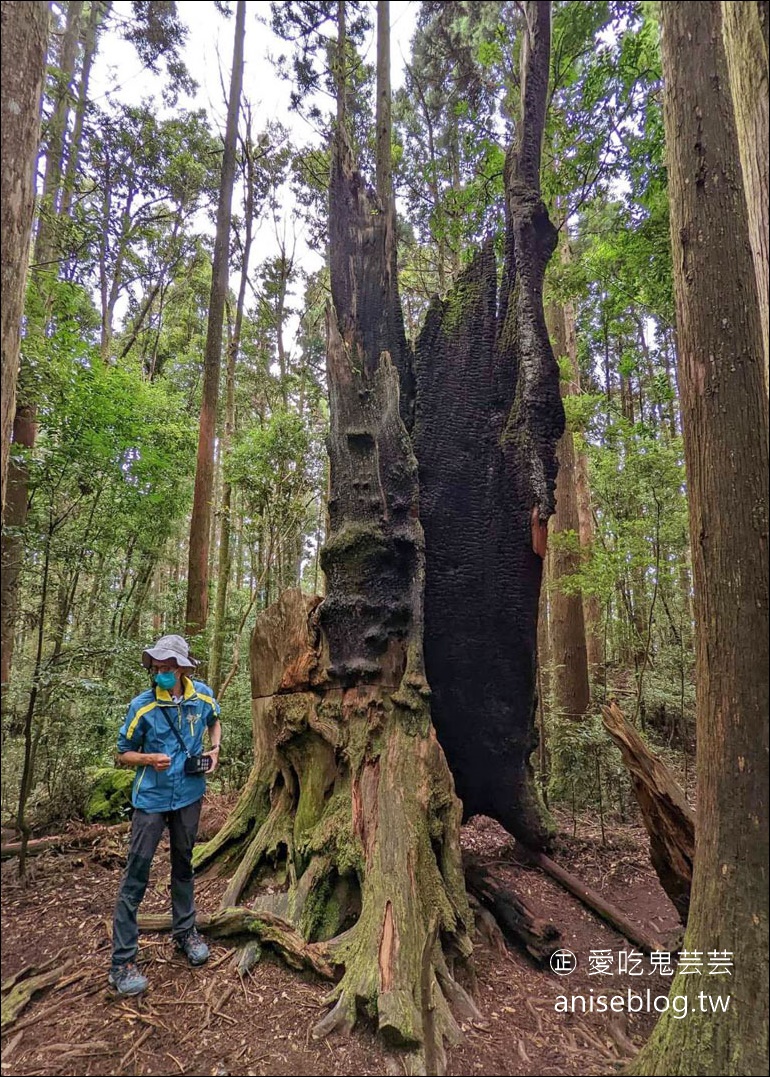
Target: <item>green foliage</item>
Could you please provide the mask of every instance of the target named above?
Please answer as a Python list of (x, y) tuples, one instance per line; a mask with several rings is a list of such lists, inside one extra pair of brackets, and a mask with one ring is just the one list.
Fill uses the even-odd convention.
[(549, 737), (549, 748), (551, 767), (548, 789), (549, 801), (558, 801), (569, 805), (575, 811), (587, 808), (607, 810), (612, 804), (611, 796), (617, 804), (619, 794), (623, 797), (630, 786), (620, 754), (604, 729), (600, 716), (592, 715), (578, 722), (563, 718), (553, 723)]
[[(222, 148), (206, 112), (183, 110), (168, 95), (161, 110), (153, 100), (87, 108), (71, 210), (63, 216), (54, 200), (41, 208), (61, 262), (33, 268), (28, 293), (21, 379), (24, 399), (34, 405), (40, 433), (33, 450), (12, 449), (31, 474), (25, 527), (5, 532), (24, 546), (14, 665), (4, 704), (5, 811), (10, 811), (22, 760), (20, 733), (33, 690), (34, 797), (38, 823), (85, 811), (90, 768), (109, 766), (126, 703), (148, 683), (137, 662), (144, 642), (166, 631), (183, 631), (188, 533), (211, 277), (210, 227)], [(550, 297), (575, 309), (581, 391), (564, 399), (569, 428), (586, 459), (595, 537), (584, 547), (574, 529), (553, 541), (579, 554), (577, 571), (552, 586), (598, 599), (606, 659), (593, 687), (594, 699), (614, 690), (635, 703), (652, 736), (681, 750), (694, 704), (686, 499), (675, 374), (674, 317), (657, 30), (646, 3), (565, 0), (554, 4), (551, 91), (542, 170), (542, 190), (570, 253), (551, 262)], [(268, 221), (280, 250), (264, 247), (249, 272), (236, 364), (231, 440), (224, 442), (225, 392), (220, 393), (211, 576), (219, 573), (225, 483), (231, 487), (230, 586), (224, 620), (223, 673), (230, 671), (224, 715), (226, 752), (214, 788), (236, 787), (248, 773), (252, 752), (247, 638), (255, 615), (287, 585), (322, 590), (319, 550), (324, 538), (326, 471), (325, 307), (329, 296), (328, 268), (306, 275), (290, 238), (298, 220), (310, 244), (323, 254), (326, 238), (330, 132), (339, 64), (335, 3), (273, 3), (272, 24), (286, 45), (278, 69), (293, 81), (293, 106), (310, 120), (316, 134), (294, 145), (278, 123), (242, 136), (242, 175), (251, 156), (256, 229)], [(399, 198), (399, 274), (408, 332), (415, 336), (434, 293), (446, 292), (476, 244), (490, 236), (502, 248), (504, 155), (517, 130), (522, 12), (517, 4), (431, 1), (421, 4), (404, 86), (395, 96), (392, 153)], [(582, 807), (622, 803), (627, 787), (617, 757), (594, 716), (584, 725), (558, 723), (547, 731), (551, 796)], [(348, 3), (345, 55), (347, 121), (364, 176), (371, 177), (374, 139), (371, 66), (366, 62), (372, 5)], [(172, 4), (138, 4), (123, 26), (150, 70), (181, 64), (184, 32)], [(242, 271), (244, 187), (234, 215), (231, 271)], [(570, 357), (558, 356), (564, 381), (575, 381)], [(228, 342), (236, 323), (234, 295), (228, 297)], [(106, 789), (93, 810), (108, 812), (113, 793)], [(49, 117), (58, 88), (53, 80), (44, 112)], [(211, 640), (204, 635), (197, 643), (202, 658)]]

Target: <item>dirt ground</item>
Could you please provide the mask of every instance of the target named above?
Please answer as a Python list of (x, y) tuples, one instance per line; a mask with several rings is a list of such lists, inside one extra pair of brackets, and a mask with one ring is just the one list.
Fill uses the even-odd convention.
[[(296, 974), (268, 955), (243, 979), (233, 967), (233, 948), (213, 942), (210, 963), (198, 970), (189, 969), (166, 936), (141, 936), (140, 963), (151, 984), (143, 998), (120, 1001), (107, 986), (112, 909), (127, 844), (125, 830), (109, 831), (85, 850), (45, 853), (31, 858), (28, 886), (20, 887), (15, 859), (2, 864), (2, 982), (28, 967), (73, 960), (64, 980), (33, 998), (2, 1040), (1, 1073), (10, 1077), (81, 1075), (345, 1075), (404, 1074), (403, 1059), (361, 1023), (349, 1038), (311, 1039), (310, 1029), (321, 1014), (327, 986), (309, 975)], [(618, 975), (619, 953), (635, 949), (545, 874), (518, 863), (513, 840), (494, 821), (476, 817), (463, 830), (463, 842), (540, 915), (555, 922), (562, 932), (562, 945), (575, 953), (579, 967), (568, 977), (561, 977), (479, 931), (475, 940), (475, 997), (484, 1022), (463, 1026), (463, 1041), (448, 1052), (448, 1075), (596, 1075), (616, 1073), (649, 1033), (655, 1015), (556, 1012), (557, 996), (640, 993), (666, 996), (670, 980), (652, 973), (649, 958), (634, 963), (636, 975)], [(645, 831), (632, 825), (611, 828), (605, 846), (587, 825), (578, 827), (578, 837), (560, 837), (553, 858), (622, 908), (630, 918), (666, 941), (675, 939), (679, 920), (650, 867)], [(160, 911), (169, 907), (167, 862), (159, 853), (142, 911)], [(198, 909), (214, 912), (224, 880), (201, 878), (198, 883)], [(613, 976), (591, 973), (589, 951), (610, 951)], [(228, 806), (220, 800), (207, 804), (202, 827), (213, 833)]]

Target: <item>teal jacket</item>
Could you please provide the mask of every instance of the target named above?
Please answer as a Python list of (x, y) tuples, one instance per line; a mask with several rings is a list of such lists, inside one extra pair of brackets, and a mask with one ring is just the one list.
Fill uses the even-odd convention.
[(210, 688), (204, 683), (183, 677), (184, 697), (180, 703), (174, 704), (169, 693), (156, 685), (134, 698), (129, 705), (127, 715), (119, 733), (117, 745), (118, 753), (133, 751), (167, 754), (171, 759), (170, 768), (158, 772), (150, 766), (138, 766), (132, 789), (133, 807), (149, 812), (162, 812), (179, 809), (200, 800), (205, 791), (205, 779), (202, 775), (190, 776), (184, 774), (185, 753), (169, 725), (166, 716), (174, 723), (191, 755), (199, 755), (204, 751), (203, 734), (219, 717), (220, 707)]

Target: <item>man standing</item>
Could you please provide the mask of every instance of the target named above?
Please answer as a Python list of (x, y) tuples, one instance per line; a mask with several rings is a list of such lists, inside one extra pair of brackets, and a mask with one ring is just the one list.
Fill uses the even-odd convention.
[[(128, 861), (116, 903), (113, 926), (113, 949), (109, 983), (123, 996), (140, 994), (149, 983), (136, 964), (138, 945), (137, 911), (147, 887), (152, 861), (164, 829), (168, 825), (171, 850), (171, 889), (174, 941), (193, 966), (201, 965), (208, 960), (209, 949), (196, 930), (192, 860), (205, 786), (204, 773), (213, 773), (218, 763), (221, 733), (219, 704), (208, 686), (185, 675), (198, 664), (190, 657), (188, 643), (179, 635), (166, 635), (142, 654), (142, 664), (151, 672), (154, 686), (132, 700), (118, 738), (117, 764), (138, 768), (131, 792), (134, 809)], [(203, 733), (208, 732), (210, 748), (204, 753)]]

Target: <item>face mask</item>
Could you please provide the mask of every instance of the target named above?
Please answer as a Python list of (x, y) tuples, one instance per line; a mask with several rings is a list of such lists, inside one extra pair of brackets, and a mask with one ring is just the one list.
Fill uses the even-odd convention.
[(164, 671), (154, 675), (155, 682), (159, 687), (168, 691), (174, 687), (176, 683), (176, 674), (172, 671)]

